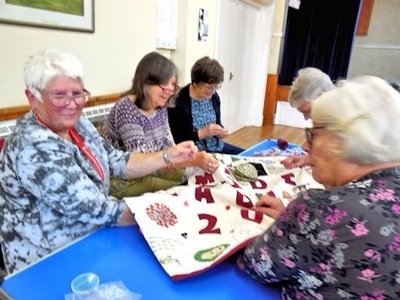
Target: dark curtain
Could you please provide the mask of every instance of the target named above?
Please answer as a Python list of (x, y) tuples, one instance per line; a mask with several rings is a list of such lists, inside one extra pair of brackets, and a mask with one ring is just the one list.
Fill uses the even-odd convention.
[(301, 0), (300, 10), (289, 7), (288, 10), (284, 42), (282, 62), (278, 82), (281, 85), (291, 85), (293, 79), (296, 75), (298, 70), (304, 67), (315, 67), (320, 69), (329, 75), (333, 81), (342, 78), (346, 78), (347, 74), (360, 6), (362, 0)]

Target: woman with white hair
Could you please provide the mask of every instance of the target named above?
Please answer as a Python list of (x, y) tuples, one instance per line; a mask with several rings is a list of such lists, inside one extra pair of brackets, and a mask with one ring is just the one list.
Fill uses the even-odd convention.
[(400, 94), (385, 81), (376, 77), (364, 76), (339, 83), (337, 88), (324, 94), (315, 101), (311, 113), (313, 127), (306, 129), (306, 141), (302, 147), (308, 152), (313, 178), (325, 186), (324, 190), (311, 189), (302, 193), (284, 209), (277, 198), (263, 197), (260, 201), (261, 211), (277, 217), (273, 225), (247, 247), (238, 262), (240, 267), (263, 283), (281, 283), (283, 299), (400, 299), (400, 137), (398, 133), (400, 126)]
[[(329, 75), (317, 68), (311, 67), (306, 67), (299, 70), (291, 86), (288, 97), (289, 104), (303, 114), (305, 121), (309, 119), (313, 102), (325, 92), (332, 90), (335, 87), (330, 78)], [(287, 169), (304, 166), (308, 164), (308, 155), (302, 155), (300, 156), (291, 156), (281, 162)]]
[(18, 120), (14, 131), (7, 139), (0, 155), (0, 239), (7, 273), (12, 273), (30, 264), (75, 240), (105, 225), (128, 225), (136, 223), (132, 214), (125, 202), (109, 195), (110, 177), (129, 179), (141, 177), (172, 164), (184, 163), (193, 160), (198, 150), (192, 141), (184, 142), (154, 153), (133, 153), (117, 150), (104, 141), (90, 121), (82, 117), (82, 110), (90, 95), (84, 84), (82, 64), (74, 55), (54, 50), (47, 50), (31, 57), (24, 67), (25, 93), (31, 107), (30, 111)]
[(317, 68), (311, 67), (307, 67), (299, 70), (296, 77), (293, 82), (289, 92), (288, 98), (290, 106), (297, 109), (298, 111), (302, 113), (305, 119), (308, 120), (310, 116), (311, 108), (313, 101), (325, 92), (332, 90), (334, 86), (329, 75)]

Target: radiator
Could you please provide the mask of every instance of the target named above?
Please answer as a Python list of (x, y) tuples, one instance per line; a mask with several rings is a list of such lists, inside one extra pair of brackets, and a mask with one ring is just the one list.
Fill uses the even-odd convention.
[[(108, 104), (100, 105), (87, 107), (83, 109), (82, 114), (85, 117), (94, 123), (105, 120), (111, 109), (114, 105), (116, 103), (110, 103)], [(12, 133), (15, 127), (16, 121), (17, 120), (9, 120), (1, 122), (0, 123), (0, 138), (3, 138)]]

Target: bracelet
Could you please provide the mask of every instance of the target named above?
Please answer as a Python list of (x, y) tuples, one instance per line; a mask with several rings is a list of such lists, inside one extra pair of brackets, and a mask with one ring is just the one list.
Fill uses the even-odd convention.
[(165, 163), (167, 164), (171, 164), (171, 162), (169, 158), (168, 151), (167, 153), (168, 148), (167, 148), (163, 150), (163, 158)]

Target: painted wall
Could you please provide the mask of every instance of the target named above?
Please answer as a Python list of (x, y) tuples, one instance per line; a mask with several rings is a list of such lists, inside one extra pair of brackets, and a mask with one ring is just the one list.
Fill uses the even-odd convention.
[[(352, 54), (350, 62), (348, 76), (349, 78), (361, 75), (374, 75), (400, 83), (400, 37), (399, 33), (400, 25), (400, 20), (398, 13), (400, 10), (400, 0), (375, 0), (367, 36), (356, 36), (354, 42)], [(269, 74), (275, 74), (279, 72), (280, 66), (281, 47), (283, 43), (285, 13), (287, 0), (277, 0), (274, 25), (274, 30), (271, 43), (272, 47), (271, 51), (269, 69)]]
[[(190, 70), (193, 64), (201, 57), (207, 55), (214, 58), (216, 45), (216, 26), (218, 14), (218, 1), (212, 0), (179, 0), (178, 25), (178, 48), (170, 54), (172, 59), (180, 69), (179, 80), (182, 86), (190, 81)], [(209, 24), (208, 41), (198, 41), (198, 23), (199, 9), (201, 8), (209, 12), (208, 18)]]
[(399, 33), (400, 25), (400, 20), (399, 16), (400, 8), (400, 0), (375, 0), (368, 32), (367, 36), (356, 36), (350, 63), (348, 76), (352, 77), (365, 74), (377, 76), (400, 83), (400, 37)]
[[(23, 105), (27, 104), (24, 93), (23, 73), (23, 66), (28, 57), (46, 48), (55, 48), (70, 52), (78, 57), (83, 63), (85, 75), (85, 86), (94, 95), (101, 95), (121, 92), (129, 88), (137, 63), (146, 53), (156, 50), (155, 46), (157, 7), (157, 0), (102, 0), (95, 2), (95, 33), (88, 33), (12, 25), (0, 23), (0, 108)], [(186, 83), (190, 77), (187, 73), (196, 59), (205, 55), (213, 56), (215, 48), (215, 33), (217, 9), (217, 1), (211, 0), (178, 0), (179, 11), (178, 18), (178, 49), (173, 51), (169, 50), (159, 50), (159, 52), (171, 58), (177, 65), (180, 70), (180, 84)], [(198, 11), (200, 7), (209, 9), (209, 38), (207, 42), (197, 42)]]

